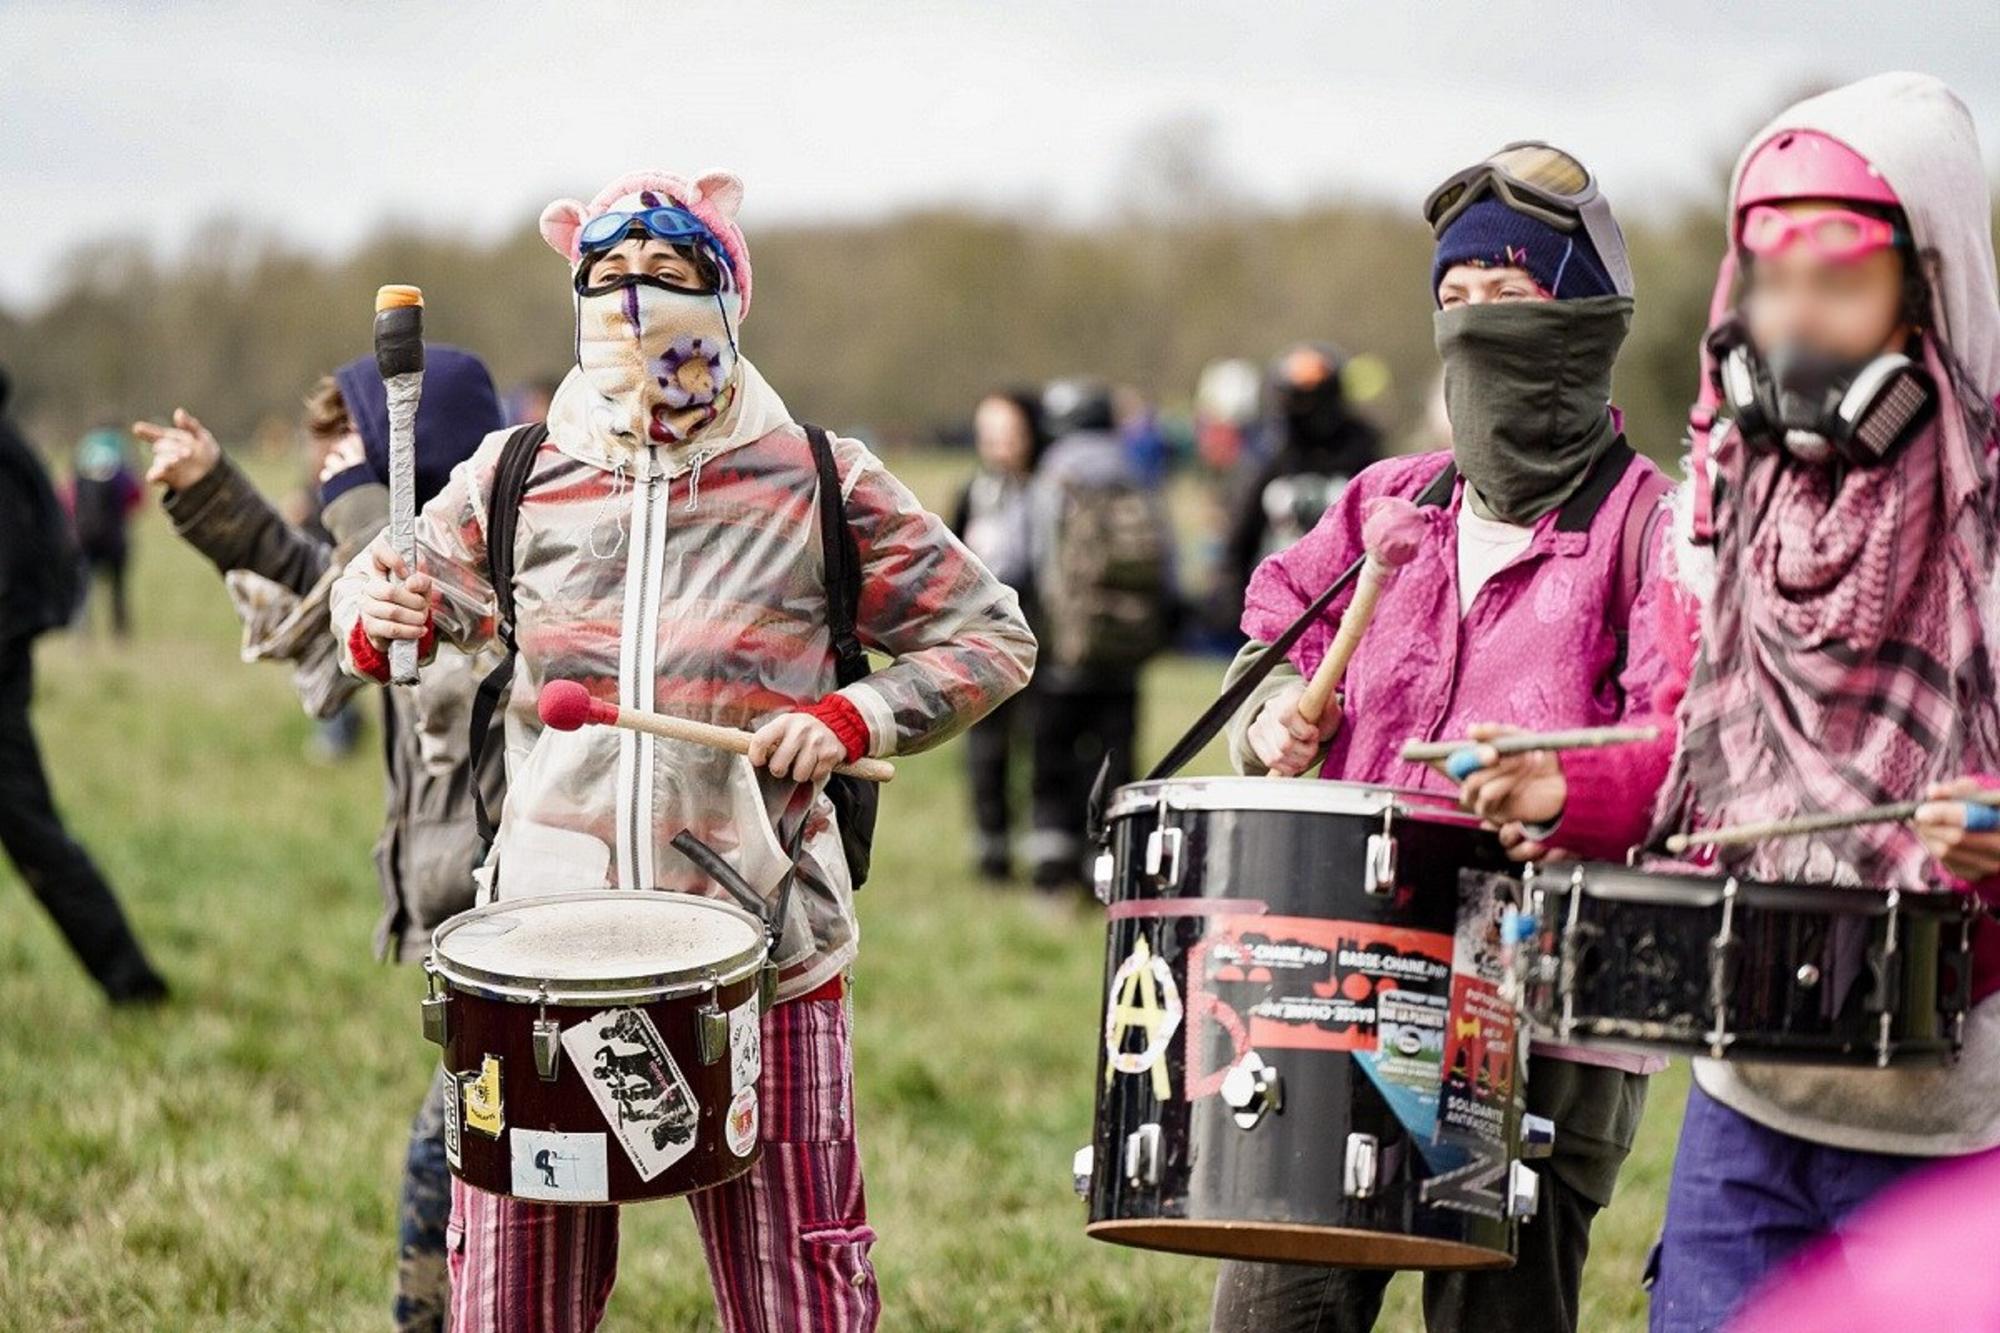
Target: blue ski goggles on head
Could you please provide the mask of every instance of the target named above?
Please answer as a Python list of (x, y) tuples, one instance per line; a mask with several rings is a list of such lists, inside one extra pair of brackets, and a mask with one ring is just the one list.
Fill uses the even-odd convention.
[(671, 243), (700, 245), (709, 250), (734, 276), (734, 264), (727, 250), (709, 228), (697, 217), (686, 209), (675, 206), (661, 206), (642, 210), (602, 214), (586, 223), (579, 234), (579, 254), (586, 256), (615, 246), (637, 226), (648, 236)]

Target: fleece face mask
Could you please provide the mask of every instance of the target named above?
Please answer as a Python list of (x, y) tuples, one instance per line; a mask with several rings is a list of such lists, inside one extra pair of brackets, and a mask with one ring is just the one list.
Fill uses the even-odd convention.
[(674, 445), (694, 438), (725, 412), (733, 400), (739, 363), (734, 334), (741, 302), (733, 288), (704, 293), (643, 275), (627, 275), (602, 285), (583, 288), (577, 296), (577, 363), (588, 381), (617, 411), (621, 429), (650, 444)]
[(1556, 508), (1576, 492), (1618, 433), (1609, 408), (1611, 370), (1631, 323), (1633, 299), (1612, 295), (1577, 299), (1468, 305), (1440, 311), (1434, 316), (1434, 342), (1443, 363), (1445, 403), (1452, 429), (1454, 462), (1492, 518), (1523, 525)]

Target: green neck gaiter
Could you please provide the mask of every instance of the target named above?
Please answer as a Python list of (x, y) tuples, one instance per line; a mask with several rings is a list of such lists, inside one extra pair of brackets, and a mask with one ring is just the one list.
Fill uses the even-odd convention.
[(1612, 368), (1631, 323), (1633, 299), (1614, 295), (1578, 299), (1477, 304), (1439, 311), (1434, 317), (1435, 345), (1443, 363), (1445, 404), (1452, 429), (1454, 461), (1490, 518), (1524, 525), (1560, 506), (1576, 492), (1618, 433), (1609, 408)]

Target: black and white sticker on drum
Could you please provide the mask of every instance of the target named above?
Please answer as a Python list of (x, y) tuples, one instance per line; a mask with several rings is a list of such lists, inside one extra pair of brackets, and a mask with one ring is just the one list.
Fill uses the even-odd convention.
[(702, 1109), (649, 1014), (638, 1008), (605, 1010), (563, 1030), (560, 1042), (641, 1178), (650, 1181), (694, 1149)]

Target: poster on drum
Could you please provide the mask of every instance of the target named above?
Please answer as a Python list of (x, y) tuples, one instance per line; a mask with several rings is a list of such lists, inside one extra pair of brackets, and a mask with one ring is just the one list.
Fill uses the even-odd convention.
[(1502, 916), (1518, 900), (1518, 884), (1510, 875), (1468, 869), (1461, 871), (1458, 920), (1454, 941), (1450, 1001), (1445, 1023), (1442, 1084), (1438, 1105), (1435, 1153), (1425, 1154), (1443, 1173), (1426, 1184), (1425, 1200), (1500, 1217), (1519, 1060), (1515, 1013), (1503, 996)]
[(651, 1017), (643, 1009), (623, 1008), (603, 1011), (564, 1030), (560, 1042), (582, 1075), (587, 1088), (642, 1179), (650, 1181), (694, 1149), (701, 1108)]

